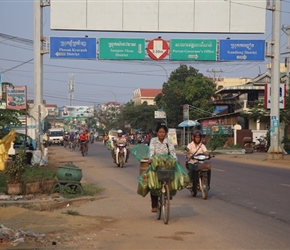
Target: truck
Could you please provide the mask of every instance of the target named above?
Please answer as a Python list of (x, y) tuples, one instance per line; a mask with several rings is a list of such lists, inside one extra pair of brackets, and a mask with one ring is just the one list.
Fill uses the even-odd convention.
[(48, 145), (51, 146), (53, 144), (55, 144), (63, 146), (64, 142), (64, 130), (61, 128), (51, 128), (53, 129), (49, 129), (47, 134), (48, 136)]

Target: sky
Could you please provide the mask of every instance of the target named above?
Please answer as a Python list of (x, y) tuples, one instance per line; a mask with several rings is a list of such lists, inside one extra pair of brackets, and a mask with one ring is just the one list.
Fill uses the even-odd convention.
[[(266, 65), (270, 62), (269, 58), (261, 62), (223, 62), (171, 61), (167, 59), (156, 61), (152, 60), (136, 61), (81, 60), (69, 59), (51, 59), (47, 53), (43, 58), (43, 98), (47, 104), (55, 104), (59, 106), (66, 106), (70, 105), (69, 98), (68, 85), (70, 77), (74, 77), (74, 106), (91, 106), (113, 101), (123, 104), (133, 99), (133, 91), (139, 88), (162, 88), (163, 83), (167, 81), (169, 74), (183, 64), (194, 67), (206, 76), (213, 77), (213, 71), (217, 72), (215, 77), (240, 78), (251, 78), (266, 72)], [(18, 42), (0, 37), (0, 70), (3, 82), (10, 82), (17, 86), (27, 86), (29, 99), (33, 99), (34, 87), (33, 45), (25, 41), (33, 40), (33, 0), (0, 0), (0, 33), (16, 37)], [(229, 37), (233, 39), (259, 39), (270, 41), (272, 33), (272, 12), (266, 11), (266, 34), (199, 34), (177, 33), (164, 33), (160, 34), (152, 33), (99, 32), (75, 31), (56, 31), (50, 30), (50, 8), (46, 6), (43, 10), (43, 36), (48, 37), (82, 37), (109, 38), (113, 37), (120, 38), (143, 38), (151, 40), (161, 35), (164, 40), (177, 39), (225, 39)], [(281, 4), (281, 25), (290, 25), (290, 0), (283, 0)], [(286, 52), (287, 42), (287, 35), (281, 30), (280, 53)], [(284, 61), (285, 56), (281, 56), (281, 62)]]

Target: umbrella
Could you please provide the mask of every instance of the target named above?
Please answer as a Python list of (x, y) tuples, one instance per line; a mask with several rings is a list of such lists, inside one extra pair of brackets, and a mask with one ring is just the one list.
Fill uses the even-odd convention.
[(200, 125), (200, 123), (196, 121), (190, 120), (186, 120), (182, 122), (177, 126), (180, 127), (194, 127)]

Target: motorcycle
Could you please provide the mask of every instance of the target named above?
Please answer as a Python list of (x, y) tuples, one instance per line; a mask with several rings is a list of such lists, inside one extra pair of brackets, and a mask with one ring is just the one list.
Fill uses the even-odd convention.
[(197, 160), (198, 162), (196, 163), (198, 167), (198, 178), (196, 191), (193, 191), (192, 186), (193, 188), (193, 184), (192, 182), (191, 187), (188, 187), (188, 188), (194, 198), (195, 196), (196, 198), (197, 192), (201, 192), (202, 196), (203, 199), (207, 199), (208, 195), (209, 187), (208, 178), (209, 180), (208, 171), (211, 170), (211, 163), (209, 162), (204, 162), (212, 157), (210, 155), (200, 154), (196, 154), (198, 155), (194, 155), (190, 158)]
[(116, 149), (115, 160), (118, 167), (122, 168), (124, 165), (127, 157), (127, 153), (126, 144), (125, 144), (121, 143), (123, 144), (118, 144), (116, 145)]

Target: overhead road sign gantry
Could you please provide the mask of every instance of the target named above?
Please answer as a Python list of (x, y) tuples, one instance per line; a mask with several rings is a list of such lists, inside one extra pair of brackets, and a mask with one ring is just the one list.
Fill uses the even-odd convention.
[(264, 61), (265, 59), (265, 41), (263, 40), (234, 40), (229, 39), (225, 40), (220, 40), (219, 45), (219, 60), (222, 61)]
[(170, 60), (186, 60), (191, 61), (189, 60), (196, 61), (216, 61), (217, 59), (217, 43), (215, 39), (171, 39), (170, 44)]
[(96, 59), (96, 38), (83, 38), (63, 37), (50, 37), (50, 58), (72, 59)]
[(139, 38), (100, 38), (98, 43), (99, 49), (99, 56), (98, 54), (99, 59), (110, 60), (145, 60), (145, 39)]
[(147, 46), (147, 52), (149, 57), (154, 60), (161, 60), (165, 58), (168, 55), (169, 51), (169, 47), (168, 43), (164, 40), (160, 38), (157, 38), (150, 41)]

